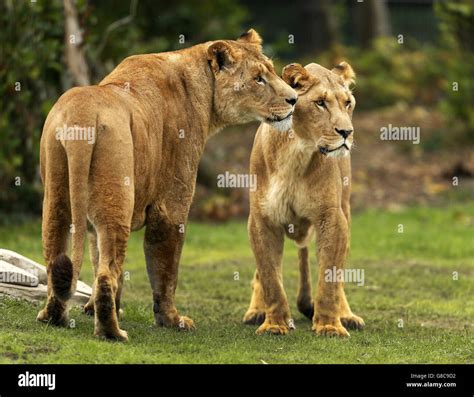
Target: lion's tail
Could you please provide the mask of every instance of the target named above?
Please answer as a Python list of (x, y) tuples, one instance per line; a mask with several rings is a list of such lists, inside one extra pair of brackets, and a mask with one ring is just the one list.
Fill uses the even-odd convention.
[[(65, 254), (60, 254), (51, 264), (51, 277), (52, 287), (55, 294), (59, 299), (68, 300), (75, 291), (83, 260), (84, 250), (84, 242), (87, 231), (88, 185), (90, 167), (93, 151), (95, 145), (85, 140), (70, 140), (62, 142), (67, 156), (67, 161), (69, 184), (69, 193), (71, 216), (71, 223), (69, 229), (71, 237), (71, 259)], [(94, 119), (94, 133), (96, 127)]]

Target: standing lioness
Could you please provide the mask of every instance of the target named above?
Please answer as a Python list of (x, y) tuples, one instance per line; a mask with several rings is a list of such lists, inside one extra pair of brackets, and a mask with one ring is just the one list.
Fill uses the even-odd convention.
[[(259, 120), (283, 129), (290, 123), (297, 94), (274, 71), (271, 61), (262, 54), (260, 36), (252, 29), (236, 41), (224, 40), (209, 42), (175, 52), (133, 56), (126, 59), (97, 86), (70, 89), (60, 98), (48, 115), (41, 140), (41, 174), (45, 189), (42, 230), (44, 255), (48, 266), (48, 297), (46, 305), (37, 319), (59, 325), (67, 324), (67, 301), (75, 289), (82, 262), (85, 234), (89, 229), (91, 258), (95, 268), (94, 295), (85, 308), (86, 312), (95, 313), (95, 335), (126, 341), (127, 333), (119, 328), (117, 314), (119, 310), (123, 278), (123, 266), (129, 233), (146, 225), (144, 248), (148, 273), (153, 291), (153, 311), (158, 325), (189, 329), (195, 327), (192, 320), (178, 314), (174, 301), (180, 255), (185, 235), (184, 230), (195, 187), (198, 164), (208, 137), (225, 126)], [(72, 259), (66, 256), (68, 236), (72, 236)]]
[[(342, 63), (331, 71), (313, 63), (304, 68), (298, 64), (289, 65), (283, 69), (283, 79), (296, 89), (299, 98), (293, 118), (293, 129), (284, 134), (269, 126), (262, 124), (257, 132), (251, 157), (250, 172), (257, 175), (258, 189), (250, 195), (250, 214), (248, 226), (251, 244), (257, 263), (257, 269), (253, 282), (253, 293), (249, 309), (243, 318), (246, 323), (257, 324), (264, 323), (258, 328), (257, 333), (271, 332), (285, 334), (293, 326), (282, 277), (282, 256), (285, 235), (296, 241), (299, 248), (300, 273), (300, 286), (297, 302), (298, 309), (313, 320), (313, 330), (318, 334), (348, 336), (347, 328), (361, 328), (365, 325), (361, 318), (353, 314), (346, 299), (342, 282), (326, 281), (325, 270), (342, 268), (346, 259), (349, 243), (350, 208), (349, 204), (351, 171), (349, 154), (353, 141), (352, 113), (356, 102), (348, 86), (356, 76), (348, 63)], [(317, 236), (319, 275), (318, 290), (313, 302), (311, 295), (311, 281), (308, 259), (308, 246), (313, 239), (315, 229)]]

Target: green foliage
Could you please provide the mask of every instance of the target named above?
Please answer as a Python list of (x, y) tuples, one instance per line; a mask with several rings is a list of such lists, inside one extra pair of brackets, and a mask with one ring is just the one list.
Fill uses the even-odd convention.
[(3, 27), (0, 31), (0, 92), (2, 107), (0, 114), (0, 187), (0, 204), (3, 211), (10, 212), (27, 208), (33, 211), (39, 211), (40, 197), (38, 183), (39, 141), (43, 122), (51, 105), (51, 98), (57, 97), (61, 87), (60, 81), (63, 68), (61, 60), (62, 52), (62, 17), (61, 4), (57, 2), (36, 2), (7, 0), (0, 3), (0, 23)]
[(389, 106), (399, 103), (414, 105), (435, 106), (439, 99), (443, 88), (443, 66), (446, 61), (447, 52), (430, 46), (422, 46), (415, 42), (400, 44), (396, 39), (389, 37), (380, 37), (374, 41), (371, 48), (363, 50), (357, 47), (349, 47), (337, 46), (328, 52), (316, 57), (316, 62), (330, 68), (342, 60), (348, 61), (353, 67), (356, 73), (356, 82), (354, 89), (357, 99), (358, 109), (371, 109)]
[(443, 35), (443, 39), (449, 47), (456, 48), (474, 53), (474, 43), (472, 39), (474, 36), (474, 2), (471, 0), (451, 0), (449, 1), (436, 1), (434, 7), (437, 16), (440, 20), (440, 29)]
[(451, 125), (451, 133), (463, 141), (474, 142), (474, 67), (474, 53), (459, 42), (457, 46), (451, 46), (456, 36), (451, 35), (438, 47), (421, 45), (414, 40), (400, 45), (394, 38), (380, 38), (374, 41), (372, 48), (364, 50), (355, 47), (345, 48), (340, 46), (316, 58), (317, 63), (330, 67), (343, 58), (351, 63), (357, 75), (354, 91), (356, 95), (359, 110), (381, 108), (399, 103), (410, 106), (415, 105), (430, 107), (439, 107)]
[[(23, 1), (5, 0), (0, 3), (0, 92), (2, 108), (0, 114), (0, 213), (11, 213), (23, 211), (39, 213), (41, 206), (41, 184), (39, 178), (39, 145), (42, 127), (49, 111), (62, 92), (68, 88), (69, 80), (64, 63), (64, 15), (61, 1)], [(107, 0), (99, 2), (77, 0), (77, 8), (79, 21), (83, 30), (84, 44), (93, 82), (98, 82), (125, 57), (132, 54), (165, 51), (187, 47), (198, 42), (225, 37), (236, 38), (241, 33), (246, 10), (231, 0), (177, 1), (158, 1), (145, 0), (139, 1), (131, 19), (107, 33), (112, 24), (130, 14), (130, 3)], [(184, 39), (184, 43), (180, 43), (180, 34)]]
[[(25, 1), (5, 0), (0, 2), (0, 91), (1, 101), (0, 124), (0, 212), (41, 211), (41, 184), (39, 178), (39, 142), (45, 118), (60, 94), (70, 87), (64, 61), (64, 17), (61, 1)], [(362, 51), (356, 47), (344, 48), (339, 44), (329, 53), (306, 59), (291, 59), (304, 64), (316, 61), (329, 67), (342, 58), (347, 59), (353, 66), (357, 74), (356, 92), (359, 109), (371, 109), (400, 103), (424, 105), (430, 107), (438, 106), (464, 137), (474, 140), (474, 72), (473, 68), (474, 6), (472, 0), (438, 1), (435, 7), (442, 39), (439, 47), (423, 46), (407, 37), (404, 45), (390, 38), (376, 40), (372, 48)], [(289, 19), (298, 24), (299, 5), (294, 7), (294, 15), (281, 15), (281, 8), (270, 17), (261, 15), (262, 6), (252, 5), (251, 11), (260, 10), (259, 14), (252, 15), (243, 4), (251, 3), (235, 0), (176, 0), (102, 1), (76, 0), (78, 15), (83, 34), (85, 51), (93, 83), (97, 83), (123, 59), (131, 54), (166, 51), (183, 48), (203, 41), (224, 38), (235, 38), (247, 27), (246, 22), (252, 18), (256, 27), (266, 19), (266, 30), (260, 31), (264, 39), (279, 26), (280, 35), (265, 43), (265, 49), (279, 56), (289, 54), (288, 32), (282, 28)], [(348, 11), (343, 3), (330, 6), (342, 26), (347, 24)], [(277, 71), (288, 62), (280, 63), (276, 58)], [(453, 90), (453, 83), (457, 83), (458, 91)]]
[(372, 108), (390, 105), (400, 102), (405, 102), (410, 104), (421, 103), (425, 105), (432, 105), (436, 103), (441, 85), (440, 70), (435, 58), (439, 56), (432, 48), (409, 48), (404, 44), (399, 44), (395, 39), (387, 38), (380, 38), (374, 41), (373, 48), (358, 54), (353, 52), (349, 58), (357, 60), (355, 66), (358, 76), (356, 88), (360, 104), (364, 107)]
[[(105, 0), (100, 2), (100, 6), (95, 6), (85, 3), (81, 13), (89, 17), (84, 19), (84, 28), (86, 32), (87, 55), (95, 73), (92, 79), (97, 81), (127, 56), (134, 54), (170, 51), (188, 47), (201, 42), (223, 38), (236, 39), (243, 31), (243, 26), (247, 13), (245, 8), (231, 0), (214, 0), (192, 1), (183, 0), (173, 1), (139, 0), (134, 10), (129, 8), (134, 2), (117, 2), (113, 0)], [(114, 22), (129, 15), (134, 15), (130, 21), (114, 29), (107, 35), (107, 29), (111, 27)]]
[(448, 2), (439, 2), (435, 3), (435, 9), (441, 22), (440, 27), (444, 44), (450, 51), (446, 61), (444, 70), (446, 77), (444, 88), (445, 96), (441, 102), (441, 108), (451, 121), (463, 124), (470, 142), (474, 142), (474, 82), (473, 78), (474, 72), (474, 2), (470, 0), (460, 0)]

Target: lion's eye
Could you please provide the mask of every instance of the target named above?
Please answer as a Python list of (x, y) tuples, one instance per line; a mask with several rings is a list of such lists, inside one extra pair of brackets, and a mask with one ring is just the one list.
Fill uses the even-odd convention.
[(346, 101), (345, 105), (347, 109), (350, 109), (351, 105), (351, 101), (349, 100), (347, 101)]
[(326, 106), (325, 101), (323, 100), (319, 100), (315, 101), (315, 103), (317, 106), (325, 108)]
[(255, 79), (255, 80), (258, 84), (265, 85), (266, 83), (266, 81), (261, 77), (263, 76), (257, 76)]

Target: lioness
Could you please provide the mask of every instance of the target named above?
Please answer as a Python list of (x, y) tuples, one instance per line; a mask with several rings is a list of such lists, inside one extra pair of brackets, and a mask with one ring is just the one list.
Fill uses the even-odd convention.
[[(174, 301), (179, 261), (185, 235), (185, 226), (194, 192), (198, 165), (207, 139), (225, 126), (257, 120), (266, 122), (278, 129), (287, 129), (298, 94), (275, 73), (271, 61), (262, 54), (261, 38), (253, 28), (236, 40), (219, 40), (172, 52), (132, 56), (126, 59), (96, 86), (71, 89), (58, 100), (47, 117), (41, 140), (41, 173), (45, 191), (43, 207), (42, 235), (44, 255), (48, 268), (48, 296), (45, 308), (38, 314), (38, 320), (60, 325), (67, 325), (67, 302), (75, 288), (82, 264), (85, 233), (88, 228), (91, 257), (95, 270), (93, 297), (85, 307), (86, 312), (95, 313), (95, 336), (127, 341), (127, 333), (119, 328), (118, 317), (123, 280), (123, 266), (129, 233), (146, 225), (144, 248), (148, 273), (153, 293), (153, 309), (157, 325), (192, 329), (195, 323), (189, 318), (178, 314)], [(93, 140), (80, 139), (81, 128), (91, 128), (96, 133)], [(73, 238), (71, 260), (66, 255), (69, 232)]]
[[(313, 63), (303, 68), (300, 64), (290, 64), (284, 68), (282, 78), (297, 91), (299, 98), (293, 118), (293, 128), (287, 133), (280, 133), (271, 126), (262, 124), (257, 131), (250, 161), (250, 172), (257, 175), (258, 189), (250, 194), (250, 213), (248, 228), (252, 248), (256, 259), (257, 269), (252, 283), (253, 291), (250, 306), (244, 317), (244, 323), (261, 324), (256, 334), (267, 332), (285, 335), (293, 326), (282, 277), (282, 258), (285, 235), (296, 241), (299, 248), (300, 286), (297, 299), (298, 310), (313, 320), (313, 330), (319, 335), (349, 336), (346, 328), (362, 328), (365, 321), (352, 313), (343, 290), (343, 282), (325, 282), (325, 271), (332, 268), (341, 269), (345, 262), (349, 246), (350, 207), (349, 203), (351, 170), (349, 153), (353, 143), (352, 113), (355, 106), (355, 100), (349, 88), (355, 76), (351, 66), (343, 62), (331, 70)], [(308, 248), (315, 231), (317, 235), (319, 273), (318, 290), (313, 302), (311, 295), (311, 279), (308, 258)]]

